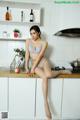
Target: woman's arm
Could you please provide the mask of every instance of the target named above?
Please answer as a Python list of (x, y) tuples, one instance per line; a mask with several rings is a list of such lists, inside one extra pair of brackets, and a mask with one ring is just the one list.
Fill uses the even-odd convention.
[(32, 67), (32, 69), (35, 69), (38, 64), (43, 56), (44, 56), (45, 51), (48, 45), (48, 42), (43, 42), (43, 46), (42, 49), (39, 54)]
[(29, 40), (26, 40), (26, 46), (25, 59), (25, 69), (28, 70), (29, 68), (29, 60), (30, 54), (28, 50), (29, 42)]

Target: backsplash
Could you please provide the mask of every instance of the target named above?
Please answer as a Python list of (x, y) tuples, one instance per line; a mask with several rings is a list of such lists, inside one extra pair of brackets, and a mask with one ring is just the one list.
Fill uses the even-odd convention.
[[(46, 56), (50, 61), (53, 66), (54, 64), (58, 66), (58, 65), (61, 66), (70, 67), (69, 61), (70, 62), (78, 58), (80, 58), (80, 53), (79, 55), (80, 47), (80, 40), (78, 38), (72, 39), (74, 38), (68, 38), (62, 37), (64, 38), (52, 36), (51, 38), (48, 34), (47, 38), (49, 39), (47, 39), (48, 43), (48, 49), (46, 51)], [(0, 41), (0, 66), (9, 66), (14, 56), (14, 48), (24, 48), (25, 50), (25, 41), (20, 41), (14, 40), (16, 41)], [(41, 28), (42, 32), (43, 34), (44, 32), (43, 28), (42, 30)], [(28, 34), (30, 33), (28, 32), (27, 32)], [(43, 38), (44, 40), (44, 37)]]
[[(43, 1), (41, 2), (42, 7), (45, 9), (43, 22), (43, 26), (41, 26), (42, 36), (42, 38), (47, 40), (49, 45), (47, 50), (46, 53), (47, 58), (50, 59), (51, 64), (54, 65), (54, 64), (58, 66), (58, 65), (61, 66), (70, 66), (69, 62), (70, 62), (78, 58), (80, 58), (80, 52), (79, 54), (80, 48), (80, 39), (76, 38), (71, 38), (61, 37), (53, 36), (53, 35), (55, 32), (63, 27), (64, 21), (62, 21), (64, 17), (65, 16), (59, 16), (60, 13), (59, 8), (60, 10), (59, 6), (54, 5), (54, 3), (49, 1), (48, 3), (43, 3)], [(0, 41), (0, 66), (9, 66), (13, 58), (14, 54), (14, 53), (13, 49), (18, 47), (21, 48), (23, 47), (25, 50), (25, 42), (21, 41)], [(22, 26), (19, 26), (21, 27), (15, 25), (15, 27), (19, 28), (24, 34), (26, 38), (30, 37), (29, 31), (29, 27), (27, 26), (26, 25), (24, 30)], [(5, 30), (5, 27), (7, 30), (7, 25), (2, 25), (2, 29)], [(12, 32), (13, 28), (14, 27), (9, 25), (8, 30), (9, 28)], [(68, 21), (66, 20), (67, 21), (67, 25), (69, 25), (69, 19)], [(54, 13), (52, 12), (50, 11), (54, 11)], [(1, 32), (0, 30), (0, 34), (1, 36)], [(80, 24), (80, 21), (79, 22)]]
[(0, 41), (0, 66), (6, 66), (6, 67), (10, 66), (10, 64), (12, 61), (14, 57), (15, 53), (14, 52), (14, 48), (24, 48), (25, 50), (25, 42), (21, 41), (20, 42), (18, 41)]

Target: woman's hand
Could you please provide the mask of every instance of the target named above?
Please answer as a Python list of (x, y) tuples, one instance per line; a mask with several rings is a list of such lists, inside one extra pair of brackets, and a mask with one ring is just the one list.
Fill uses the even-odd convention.
[(35, 69), (33, 68), (32, 67), (30, 73), (35, 73)]
[(27, 67), (26, 72), (26, 73), (30, 73), (29, 69)]

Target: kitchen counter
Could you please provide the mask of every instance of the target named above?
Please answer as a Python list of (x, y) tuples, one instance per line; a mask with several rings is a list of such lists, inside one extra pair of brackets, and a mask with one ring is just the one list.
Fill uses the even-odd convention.
[(0, 77), (19, 77), (17, 78), (21, 77), (19, 78), (32, 77), (39, 77), (35, 74), (27, 74), (24, 72), (18, 73), (7, 71), (0, 71)]
[[(29, 78), (28, 77), (36, 78), (40, 77), (36, 74), (27, 74), (24, 72), (17, 73), (13, 72), (11, 72), (8, 70), (0, 70), (0, 77), (11, 77), (20, 78), (18, 77), (23, 78), (27, 78), (25, 77)], [(74, 73), (70, 74), (62, 74), (57, 77), (58, 78), (80, 78), (80, 74), (78, 73), (72, 74)]]

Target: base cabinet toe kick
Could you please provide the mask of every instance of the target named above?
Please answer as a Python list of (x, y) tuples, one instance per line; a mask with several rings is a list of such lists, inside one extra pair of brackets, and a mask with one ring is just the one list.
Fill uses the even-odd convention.
[[(14, 78), (4, 77), (0, 77), (0, 119), (17, 119), (15, 120), (24, 119), (34, 119), (35, 117), (38, 119), (44, 119), (46, 118), (44, 106), (44, 102), (42, 90), (42, 79), (40, 78)], [(80, 119), (80, 103), (79, 105), (80, 97), (80, 78), (51, 78), (49, 82), (49, 86), (48, 93), (50, 109), (51, 109), (52, 117), (55, 119)]]

